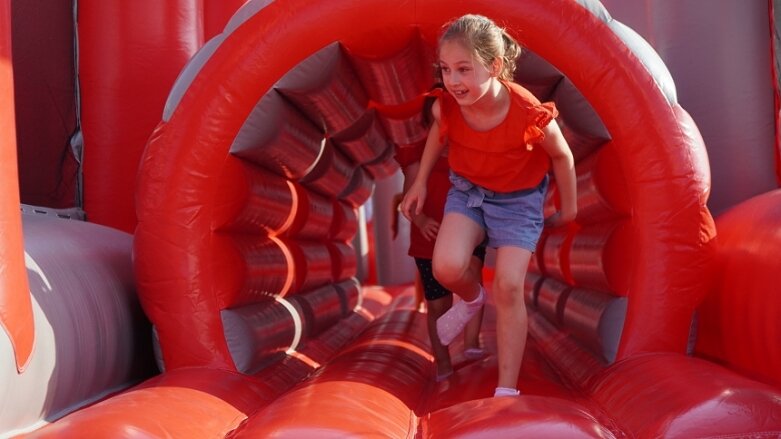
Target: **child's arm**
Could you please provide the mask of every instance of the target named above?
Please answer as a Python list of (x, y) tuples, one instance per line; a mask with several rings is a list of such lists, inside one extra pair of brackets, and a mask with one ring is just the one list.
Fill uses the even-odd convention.
[(395, 240), (398, 234), (398, 218), (399, 208), (401, 201), (403, 197), (403, 193), (398, 193), (393, 196), (391, 203), (391, 211), (392, 213), (390, 226), (392, 235), (392, 239)]
[(403, 214), (412, 222), (414, 216), (420, 214), (426, 197), (426, 188), (428, 179), (433, 168), (442, 153), (444, 147), (444, 143), (440, 143), (439, 134), (440, 106), (438, 100), (432, 107), (432, 112), (434, 120), (429, 131), (426, 143), (417, 174), (413, 182), (407, 191), (401, 206)]
[(402, 194), (406, 194), (409, 189), (412, 185), (416, 178), (419, 172), (420, 165), (420, 161), (415, 161), (415, 162), (403, 167), (402, 172), (404, 178), (403, 181)]
[[(429, 241), (436, 239), (440, 223), (432, 218), (423, 213), (419, 213), (414, 215), (411, 221), (419, 230), (422, 236)], [(403, 168), (402, 171), (404, 176), (403, 187), (403, 194), (406, 194), (418, 175), (421, 162), (417, 161)]]
[(560, 211), (556, 213), (546, 220), (547, 225), (554, 227), (568, 223), (574, 220), (577, 214), (576, 176), (574, 168), (574, 160), (570, 149), (557, 123), (555, 119), (543, 129), (545, 137), (541, 145), (551, 158), (553, 171), (559, 191), (561, 206)]

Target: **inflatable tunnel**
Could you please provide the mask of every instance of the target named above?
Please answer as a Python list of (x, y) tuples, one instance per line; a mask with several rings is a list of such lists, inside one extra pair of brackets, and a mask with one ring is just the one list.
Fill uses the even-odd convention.
[[(676, 101), (675, 87), (666, 69), (651, 48), (631, 30), (612, 19), (597, 2), (562, 2), (554, 7), (546, 2), (403, 2), (391, 8), (381, 2), (293, 3), (249, 2), (231, 19), (224, 32), (207, 43), (180, 75), (166, 105), (163, 119), (151, 138), (141, 166), (137, 200), (139, 222), (135, 238), (136, 269), (144, 305), (155, 324), (167, 367), (196, 366), (236, 367), (223, 335), (227, 329), (219, 312), (345, 280), (353, 274), (355, 263), (347, 248), (357, 220), (351, 210), (368, 200), (374, 180), (394, 172), (393, 150), (418, 143), (426, 136), (418, 118), (421, 96), (431, 84), (430, 72), (437, 33), (448, 19), (470, 11), (498, 18), (528, 51), (520, 62), (518, 80), (545, 100), (554, 100), (561, 110), (563, 128), (579, 163), (579, 227), (549, 233), (539, 254), (540, 300), (568, 319), (571, 310), (557, 301), (567, 294), (573, 304), (572, 319), (596, 331), (599, 321), (583, 322), (574, 314), (602, 315), (614, 298), (626, 298), (626, 317), (616, 354), (618, 359), (645, 351), (685, 351), (695, 305), (703, 296), (714, 226), (706, 207), (709, 181), (706, 151), (695, 125)], [(600, 309), (574, 311), (595, 304)], [(582, 286), (573, 294), (566, 285)]]

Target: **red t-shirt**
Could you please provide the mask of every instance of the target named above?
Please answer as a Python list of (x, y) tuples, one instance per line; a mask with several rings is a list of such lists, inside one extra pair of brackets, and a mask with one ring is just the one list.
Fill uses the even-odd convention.
[(448, 140), (450, 145), (449, 156), (449, 164), (453, 171), (475, 184), (496, 192), (510, 192), (530, 188), (538, 185), (550, 168), (550, 158), (543, 148), (536, 145), (544, 139), (543, 128), (559, 114), (552, 102), (543, 104), (530, 92), (518, 84), (502, 81), (511, 94), (511, 104), (507, 115), (501, 123), (492, 129), (484, 131), (477, 131), (468, 126), (462, 115), (457, 101), (447, 92), (441, 92), (439, 101), (441, 110), (440, 127), (440, 141)]

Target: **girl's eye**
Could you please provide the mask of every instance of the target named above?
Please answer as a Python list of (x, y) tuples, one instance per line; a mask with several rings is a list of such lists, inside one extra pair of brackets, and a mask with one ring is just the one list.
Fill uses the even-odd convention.
[(465, 73), (469, 71), (469, 69), (467, 68), (460, 68), (459, 71), (461, 73)]
[(440, 69), (443, 73), (447, 73), (451, 70), (449, 68), (445, 67), (441, 67)]

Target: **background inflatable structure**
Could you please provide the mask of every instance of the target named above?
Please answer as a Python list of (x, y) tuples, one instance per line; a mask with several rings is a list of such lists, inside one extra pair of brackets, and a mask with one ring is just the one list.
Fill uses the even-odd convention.
[[(0, 388), (0, 435), (7, 437), (601, 437), (780, 437), (781, 428), (781, 297), (773, 277), (779, 268), (781, 209), (774, 3), (721, 0), (697, 7), (672, 1), (634, 2), (574, 0), (265, 1), (153, 0), (60, 2), (44, 12), (25, 2), (0, 1), (0, 148), (3, 184), (0, 193)], [(429, 88), (437, 34), (445, 22), (468, 11), (494, 17), (528, 49), (519, 61), (517, 81), (561, 110), (560, 124), (577, 160), (579, 217), (571, 227), (545, 232), (525, 284), (531, 331), (520, 380), (521, 398), (489, 398), (497, 375), (491, 307), (481, 337), (490, 355), (466, 361), (455, 344), (456, 373), (449, 381), (435, 383), (424, 317), (415, 299), (402, 230), (397, 241), (389, 237), (390, 198), (401, 186), (393, 154), (426, 138), (419, 117), (422, 94)], [(553, 210), (557, 199), (554, 183), (545, 208)], [(77, 57), (65, 56), (74, 40)]]

